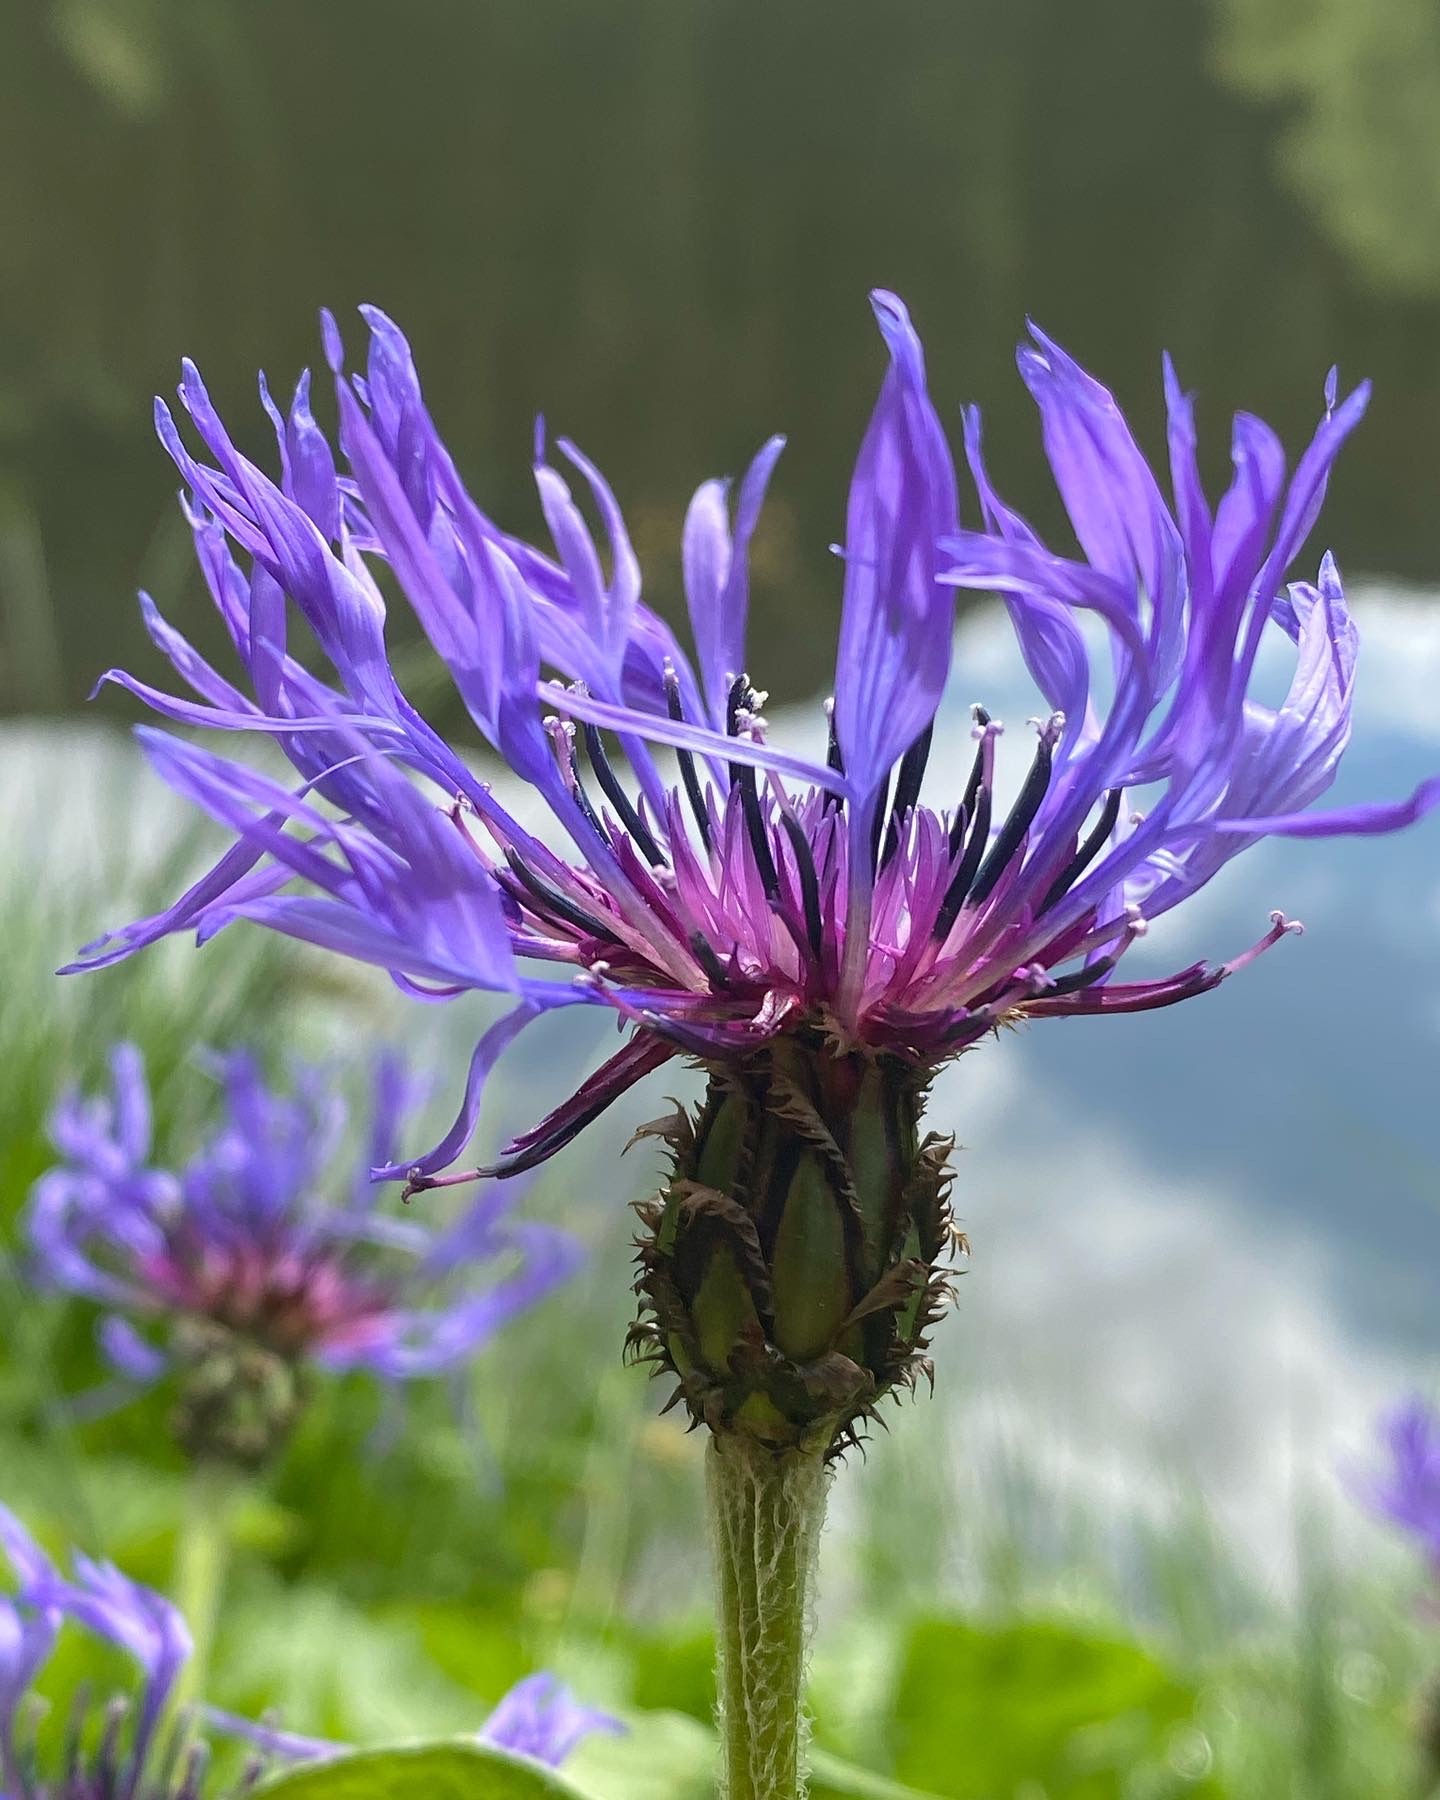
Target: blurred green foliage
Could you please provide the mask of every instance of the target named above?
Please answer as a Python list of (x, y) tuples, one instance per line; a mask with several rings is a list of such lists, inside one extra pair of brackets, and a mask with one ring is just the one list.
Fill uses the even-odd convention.
[(1027, 1620), (995, 1628), (943, 1619), (920, 1619), (908, 1631), (896, 1677), (892, 1730), (897, 1772), (906, 1779), (957, 1800), (982, 1800), (1013, 1785), (1016, 1770), (1026, 1770), (1049, 1794), (1069, 1800), (1118, 1800), (1143, 1790), (1158, 1800), (1182, 1794), (1213, 1800), (1221, 1791), (1208, 1776), (1214, 1757), (1196, 1722), (1196, 1693), (1148, 1651), (1131, 1642), (1099, 1637), (1055, 1620)]
[[(1376, 378), (1378, 401), (1329, 501), (1329, 528), (1347, 569), (1432, 576), (1440, 551), (1427, 471), (1440, 463), (1440, 267), (1436, 233), (1440, 55), (1431, 0), (906, 0), (711, 0), (409, 0), (170, 0), (23, 0), (0, 8), (0, 592), (0, 707), (24, 712), (77, 706), (103, 665), (156, 668), (130, 595), (139, 584), (214, 642), (172, 496), (177, 477), (150, 435), (150, 395), (172, 391), (181, 354), (196, 357), (244, 449), (272, 453), (252, 384), (262, 364), (282, 389), (318, 354), (316, 308), (380, 302), (412, 333), (437, 417), (484, 506), (519, 530), (540, 528), (529, 468), (532, 417), (542, 410), (597, 457), (625, 505), (658, 607), (679, 611), (679, 519), (698, 481), (739, 467), (772, 430), (791, 434), (755, 550), (754, 609), (768, 655), (755, 677), (783, 698), (809, 697), (829, 681), (845, 488), (880, 366), (864, 292), (880, 282), (905, 292), (925, 333), (937, 396), (952, 426), (965, 399), (987, 408), (990, 454), (1003, 490), (1047, 527), (1058, 512), (1011, 349), (1032, 314), (1113, 385), (1153, 449), (1163, 454), (1158, 356), (1166, 345), (1202, 398), (1211, 471), (1224, 470), (1228, 413), (1249, 407), (1295, 436), (1313, 426), (1328, 364)], [(445, 692), (415, 696), (460, 728), (459, 707)]]
[(1220, 0), (1219, 68), (1236, 89), (1271, 104), (1280, 122), (1275, 157), (1287, 184), (1305, 201), (1347, 259), (1359, 282), (1375, 293), (1398, 292), (1413, 301), (1433, 297), (1440, 279), (1440, 14), (1430, 0), (1376, 0), (1361, 6), (1350, 0)]

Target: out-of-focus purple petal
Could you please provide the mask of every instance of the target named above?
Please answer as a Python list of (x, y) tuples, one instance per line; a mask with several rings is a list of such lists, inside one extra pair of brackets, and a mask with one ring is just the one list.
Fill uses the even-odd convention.
[(1434, 1567), (1440, 1570), (1440, 1419), (1432, 1408), (1415, 1396), (1395, 1407), (1381, 1422), (1381, 1436), (1385, 1462), (1380, 1470), (1362, 1482), (1362, 1494), (1373, 1509), (1417, 1538)]
[(61, 1579), (55, 1565), (15, 1514), (0, 1502), (0, 1545), (19, 1583), (22, 1596), (28, 1596)]
[(497, 1705), (479, 1734), (482, 1741), (558, 1768), (585, 1737), (597, 1732), (622, 1736), (626, 1729), (618, 1719), (580, 1703), (569, 1689), (554, 1676), (543, 1671), (522, 1680)]
[(117, 1315), (107, 1313), (98, 1323), (96, 1332), (97, 1340), (104, 1356), (113, 1369), (128, 1382), (141, 1387), (148, 1387), (162, 1378), (169, 1366), (169, 1360), (161, 1350), (149, 1343), (129, 1321)]
[(253, 1745), (266, 1755), (289, 1761), (325, 1760), (348, 1753), (353, 1747), (346, 1744), (287, 1731), (207, 1704), (203, 1709), (203, 1716), (207, 1724), (223, 1734)]

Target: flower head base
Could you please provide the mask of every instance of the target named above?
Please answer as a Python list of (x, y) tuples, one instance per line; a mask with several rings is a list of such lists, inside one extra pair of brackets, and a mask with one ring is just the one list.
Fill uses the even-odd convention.
[(675, 1168), (665, 1192), (639, 1212), (647, 1230), (640, 1245), (642, 1316), (630, 1333), (633, 1354), (678, 1378), (674, 1399), (683, 1399), (694, 1421), (718, 1432), (743, 1432), (778, 1453), (793, 1449), (836, 1453), (857, 1439), (858, 1427), (889, 1389), (931, 1375), (926, 1334), (949, 1296), (949, 1279), (938, 1267), (959, 1241), (950, 1224), (946, 1159), (954, 1141), (917, 1135), (925, 1078), (910, 1064), (889, 1056), (841, 1055), (791, 1034), (717, 1075), (695, 1120), (681, 1113), (653, 1127), (670, 1145)]
[[(0, 1593), (0, 1792), (9, 1800), (199, 1800), (207, 1790), (208, 1749), (194, 1734), (193, 1718), (167, 1716), (177, 1680), (193, 1648), (184, 1618), (163, 1596), (127, 1578), (117, 1568), (74, 1554), (72, 1577), (63, 1576), (12, 1513), (0, 1505), (0, 1545), (18, 1583), (13, 1594)], [(33, 1689), (65, 1621), (76, 1622), (131, 1655), (141, 1672), (139, 1695), (116, 1697), (93, 1719), (85, 1694), (79, 1695), (58, 1767), (47, 1767), (32, 1737), (34, 1715), (45, 1708)], [(622, 1730), (617, 1720), (580, 1704), (556, 1678), (544, 1673), (526, 1678), (505, 1696), (477, 1735), (484, 1743), (558, 1767), (588, 1734)], [(293, 1736), (208, 1708), (205, 1716), (217, 1732), (244, 1739), (258, 1750), (231, 1793), (248, 1792), (273, 1762), (341, 1755), (347, 1746)]]
[[(188, 363), (179, 396), (211, 459), (196, 457), (163, 405), (158, 430), (185, 479), (198, 553), (242, 667), (240, 686), (213, 668), (145, 602), (150, 633), (197, 697), (189, 700), (111, 672), (168, 719), (272, 736), (301, 778), (296, 789), (155, 730), (140, 735), (161, 776), (223, 824), (236, 840), (217, 866), (167, 910), (90, 949), (90, 967), (189, 926), (203, 938), (242, 917), (385, 968), (403, 988), (432, 999), (481, 990), (510, 995), (514, 1010), (478, 1044), (457, 1123), (428, 1155), (387, 1166), (415, 1187), (531, 1168), (563, 1147), (622, 1092), (673, 1057), (695, 1058), (721, 1084), (776, 1057), (810, 1057), (810, 1099), (839, 1085), (824, 1056), (924, 1075), (1008, 1022), (1163, 1007), (1208, 991), (1291, 928), (1280, 914), (1250, 951), (1155, 978), (1117, 978), (1138, 935), (1259, 836), (1389, 831), (1440, 801), (1440, 779), (1401, 803), (1312, 814), (1348, 739), (1357, 645), (1334, 562), (1326, 557), (1315, 585), (1285, 581), (1316, 520), (1331, 465), (1367, 400), (1327, 387), (1325, 419), (1291, 475), (1268, 427), (1236, 419), (1234, 482), (1212, 513), (1198, 479), (1191, 405), (1167, 368), (1172, 502), (1167, 503), (1109, 394), (1040, 333), (1019, 355), (1084, 560), (1055, 555), (992, 488), (972, 413), (965, 442), (985, 530), (962, 528), (952, 456), (929, 396), (922, 348), (903, 304), (883, 292), (871, 298), (890, 364), (850, 484), (829, 754), (819, 763), (772, 746), (745, 646), (749, 545), (782, 442), (767, 442), (737, 487), (706, 481), (690, 504), (681, 545), (696, 661), (641, 598), (641, 575), (616, 499), (590, 460), (562, 438), (556, 448), (594, 501), (608, 558), (540, 435), (534, 471), (554, 550), (535, 549), (490, 520), (468, 493), (429, 415), (404, 337), (373, 308), (366, 375), (347, 376), (338, 329), (325, 320), (348, 476), (341, 478), (302, 381), (287, 416), (263, 395), (278, 432), (279, 482), (239, 453)], [(933, 722), (947, 679), (956, 588), (1000, 592), (1047, 710), (1013, 806), (996, 804), (1001, 724), (977, 707), (969, 766), (935, 766)], [(484, 1169), (446, 1175), (474, 1131), (485, 1074), (517, 1030), (539, 1012), (574, 1004), (609, 1007), (632, 1035), (580, 1089)], [(386, 655), (385, 608), (373, 565), (385, 565), (448, 669), (478, 733), (550, 810), (557, 841), (532, 833), (405, 698)], [(1295, 646), (1295, 679), (1279, 709), (1248, 695), (1261, 639), (1279, 634)], [(297, 614), (336, 672), (324, 683), (292, 651)]]
[(176, 1171), (151, 1166), (150, 1096), (137, 1052), (123, 1045), (114, 1052), (111, 1098), (68, 1096), (55, 1108), (50, 1131), (62, 1161), (37, 1183), (27, 1219), (32, 1248), (42, 1277), (102, 1305), (101, 1344), (122, 1377), (143, 1385), (171, 1372), (177, 1380), (176, 1435), (188, 1453), (253, 1467), (270, 1460), (294, 1423), (312, 1371), (363, 1368), (391, 1381), (438, 1374), (473, 1354), (506, 1319), (538, 1299), (575, 1268), (577, 1248), (569, 1238), (542, 1226), (507, 1220), (504, 1206), (488, 1198), (446, 1232), (378, 1211), (369, 1165), (389, 1157), (412, 1093), (399, 1063), (385, 1058), (375, 1069), (366, 1156), (338, 1199), (321, 1198), (346, 1123), (343, 1108), (325, 1099), (320, 1071), (300, 1071), (290, 1094), (269, 1089), (250, 1055), (236, 1051), (221, 1061), (222, 1107), (218, 1125), (196, 1156)]

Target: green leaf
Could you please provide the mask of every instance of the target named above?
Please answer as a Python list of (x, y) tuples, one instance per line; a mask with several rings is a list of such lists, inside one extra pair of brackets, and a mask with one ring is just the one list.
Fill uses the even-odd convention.
[(895, 1691), (892, 1726), (895, 1775), (947, 1800), (980, 1800), (1032, 1790), (1054, 1800), (1121, 1800), (1140, 1791), (1150, 1800), (1220, 1800), (1221, 1791), (1209, 1776), (1210, 1753), (1196, 1720), (1196, 1696), (1192, 1688), (1139, 1644), (1086, 1633), (1064, 1622), (1039, 1620), (994, 1627), (933, 1618), (919, 1622), (906, 1643)]
[(578, 1790), (552, 1770), (471, 1740), (395, 1746), (357, 1752), (292, 1770), (262, 1784), (254, 1793), (268, 1800), (577, 1800)]

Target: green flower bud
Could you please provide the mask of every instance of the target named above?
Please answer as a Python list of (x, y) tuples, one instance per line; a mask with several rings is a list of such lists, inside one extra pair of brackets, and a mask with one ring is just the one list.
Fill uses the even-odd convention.
[(171, 1417), (171, 1430), (185, 1454), (198, 1462), (219, 1462), (250, 1471), (268, 1464), (282, 1448), (299, 1415), (304, 1398), (301, 1373), (293, 1361), (215, 1322), (189, 1317), (177, 1325), (174, 1343), (180, 1390)]
[(798, 1034), (780, 1039), (741, 1062), (711, 1069), (707, 1095), (694, 1118), (679, 1112), (637, 1134), (664, 1138), (675, 1160), (668, 1186), (641, 1210), (637, 1284), (642, 1314), (629, 1335), (632, 1353), (673, 1374), (692, 1419), (718, 1433), (743, 1432), (775, 1449), (845, 1447), (888, 1390), (930, 1375), (926, 1334), (948, 1295), (949, 1278), (936, 1267), (956, 1244), (948, 1205), (950, 1140), (919, 1136), (926, 1074), (894, 1057), (835, 1052), (821, 1038)]

